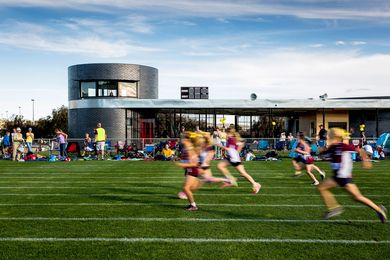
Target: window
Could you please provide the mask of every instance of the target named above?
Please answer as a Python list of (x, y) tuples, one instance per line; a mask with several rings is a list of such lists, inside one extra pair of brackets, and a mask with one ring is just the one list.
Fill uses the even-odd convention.
[(117, 82), (113, 81), (99, 81), (97, 82), (98, 92), (98, 96), (109, 97), (117, 97), (118, 95), (118, 91)]
[(88, 97), (95, 97), (96, 95), (96, 82), (81, 82), (81, 98)]
[(137, 89), (138, 82), (118, 82), (118, 86), (119, 94), (120, 97), (130, 97), (137, 98), (138, 96), (138, 87)]

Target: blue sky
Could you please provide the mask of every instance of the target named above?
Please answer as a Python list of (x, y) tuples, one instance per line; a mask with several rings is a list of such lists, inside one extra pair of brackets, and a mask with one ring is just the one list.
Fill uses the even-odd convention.
[(328, 0), (268, 0), (264, 1), (202, 0), (150, 0), (146, 1), (124, 0), (107, 1), (65, 0), (60, 1), (44, 0), (0, 0), (0, 118), (20, 113), (28, 119), (32, 118), (32, 97), (35, 101), (35, 118), (49, 115), (52, 109), (67, 103), (67, 67), (73, 64), (103, 62), (118, 62), (148, 65), (159, 69), (159, 98), (179, 98), (179, 86), (209, 86), (211, 99), (247, 99), (253, 91), (261, 98), (316, 98), (325, 92), (331, 97), (390, 95), (390, 22), (390, 1)]

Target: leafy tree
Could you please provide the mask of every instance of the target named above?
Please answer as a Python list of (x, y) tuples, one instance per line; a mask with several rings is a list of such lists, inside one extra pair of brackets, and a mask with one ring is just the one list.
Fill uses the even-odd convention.
[(54, 128), (59, 128), (64, 131), (68, 131), (68, 109), (64, 105), (59, 108), (52, 110), (52, 115), (42, 118), (35, 122), (35, 125), (33, 125), (32, 121), (26, 120), (21, 116), (15, 116), (10, 119), (4, 122), (4, 128), (11, 130), (15, 128), (20, 127), (23, 133), (27, 132), (28, 128), (32, 127), (36, 138), (43, 138), (52, 137), (54, 133)]

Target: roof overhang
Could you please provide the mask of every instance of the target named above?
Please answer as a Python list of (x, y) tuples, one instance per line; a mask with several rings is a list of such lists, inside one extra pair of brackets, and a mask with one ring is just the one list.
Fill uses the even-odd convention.
[(390, 108), (390, 99), (376, 99), (330, 100), (298, 99), (272, 99), (246, 100), (228, 99), (224, 100), (220, 99), (198, 100), (162, 99), (140, 99), (118, 98), (91, 98), (91, 99), (69, 100), (69, 109), (103, 108), (116, 108), (139, 109), (271, 109), (323, 109), (377, 109)]

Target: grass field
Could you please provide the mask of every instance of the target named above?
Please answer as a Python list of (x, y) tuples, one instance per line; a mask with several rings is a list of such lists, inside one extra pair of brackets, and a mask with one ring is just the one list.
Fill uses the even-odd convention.
[[(325, 208), (315, 188), (311, 186), (308, 176), (293, 178), (289, 159), (277, 162), (245, 162), (246, 169), (263, 187), (258, 195), (250, 195), (250, 185), (240, 178), (238, 188), (221, 188), (215, 185), (205, 185), (195, 196), (200, 210), (196, 212), (183, 211), (188, 202), (176, 198), (183, 181), (183, 171), (169, 162), (115, 161), (92, 161), (19, 163), (0, 160), (0, 259), (35, 259), (39, 258), (64, 259), (186, 259), (390, 259), (390, 224), (381, 224), (372, 210), (352, 201), (341, 189), (335, 189), (338, 201), (345, 206), (345, 213), (331, 221), (321, 220)], [(390, 160), (376, 163), (371, 171), (362, 170), (359, 163), (355, 164), (355, 181), (366, 196), (378, 203), (390, 206)], [(329, 172), (327, 163), (317, 164)], [(219, 174), (213, 165), (215, 176)]]

